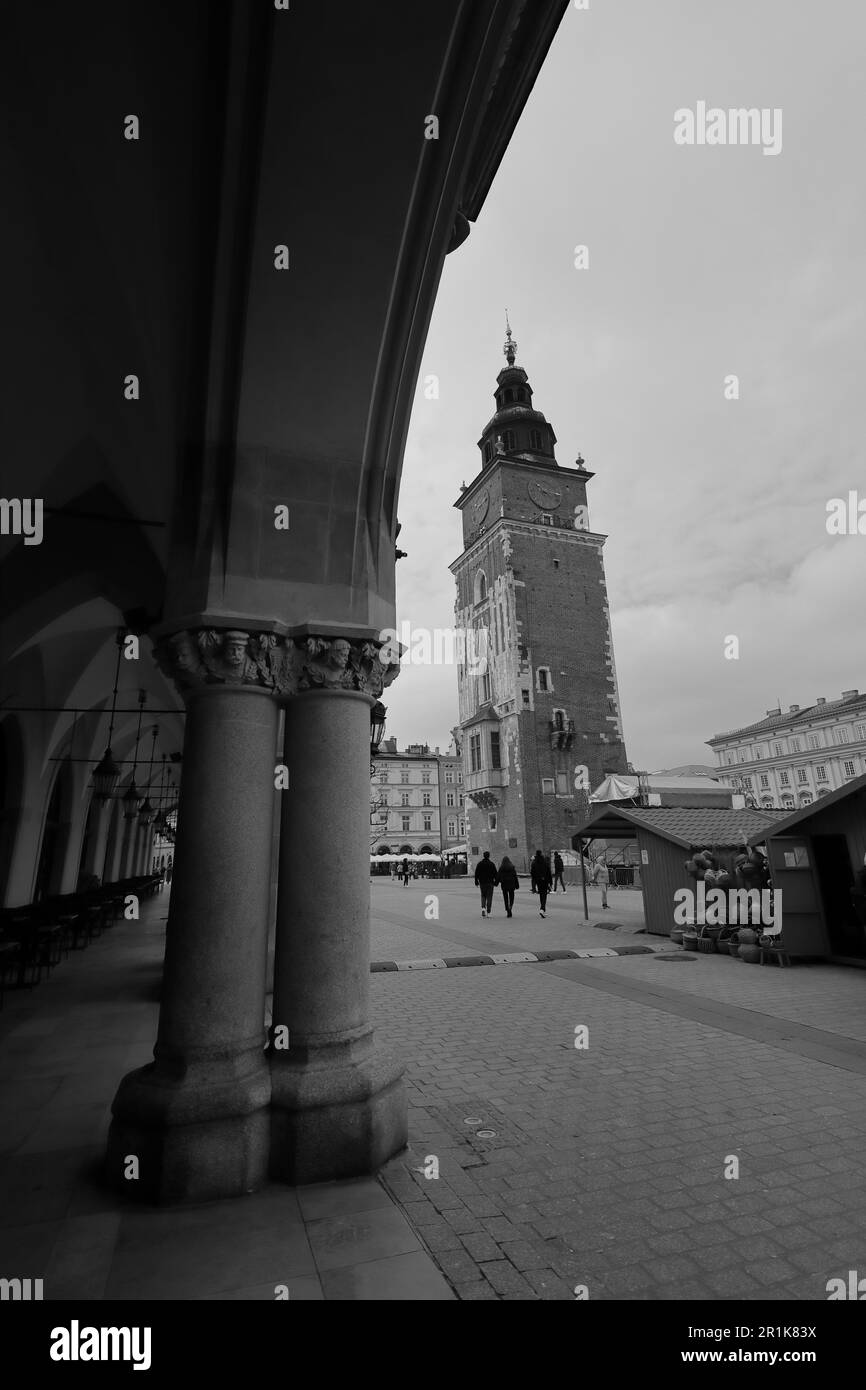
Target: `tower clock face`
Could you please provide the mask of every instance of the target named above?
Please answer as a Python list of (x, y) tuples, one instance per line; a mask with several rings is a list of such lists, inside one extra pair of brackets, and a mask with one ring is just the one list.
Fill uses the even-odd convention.
[(544, 511), (553, 510), (560, 502), (562, 495), (561, 489), (532, 478), (527, 485), (528, 494), (532, 502)]
[(485, 487), (479, 494), (472, 505), (471, 516), (473, 529), (481, 525), (485, 518), (489, 509), (490, 497), (489, 490)]

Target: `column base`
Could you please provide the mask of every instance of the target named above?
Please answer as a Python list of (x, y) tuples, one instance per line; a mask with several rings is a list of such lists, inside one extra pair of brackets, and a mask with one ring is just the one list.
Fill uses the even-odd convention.
[[(178, 1077), (158, 1061), (128, 1074), (121, 1082), (113, 1104), (104, 1174), (109, 1185), (129, 1197), (156, 1203), (199, 1202), (252, 1193), (266, 1181), (268, 1173), (270, 1077), (263, 1052), (257, 1052), (252, 1064), (239, 1072), (236, 1062), (219, 1076), (213, 1076), (213, 1067), (189, 1067)], [(137, 1169), (129, 1161), (133, 1155), (138, 1160)]]
[(294, 1048), (285, 1052), (270, 1050), (272, 1084), (270, 1173), (273, 1178), (293, 1185), (369, 1175), (408, 1144), (408, 1113), (402, 1066), (393, 1054), (373, 1047), (371, 1029), (361, 1038), (320, 1047)]

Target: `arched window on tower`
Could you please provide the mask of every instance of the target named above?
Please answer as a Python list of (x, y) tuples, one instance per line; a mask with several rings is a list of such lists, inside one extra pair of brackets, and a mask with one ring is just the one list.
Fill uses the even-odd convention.
[(503, 434), (503, 443), (506, 452), (511, 452), (515, 450), (516, 446), (516, 438), (513, 430), (506, 430)]
[(475, 575), (474, 586), (474, 602), (477, 604), (485, 600), (487, 596), (487, 583), (486, 576), (483, 570), (479, 570)]
[(542, 436), (541, 431), (537, 429), (530, 430), (530, 446), (532, 450), (541, 451), (542, 447)]
[(489, 463), (492, 457), (492, 444), (488, 441), (484, 447), (483, 455), (485, 463)]
[(505, 400), (506, 404), (513, 403), (515, 398), (515, 392), (513, 388), (507, 388), (505, 392)]

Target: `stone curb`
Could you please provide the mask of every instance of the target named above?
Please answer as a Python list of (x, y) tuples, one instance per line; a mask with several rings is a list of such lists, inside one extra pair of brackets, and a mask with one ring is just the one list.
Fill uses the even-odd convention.
[(454, 968), (471, 966), (534, 963), (571, 959), (602, 958), (651, 954), (670, 949), (669, 946), (625, 946), (617, 948), (599, 948), (540, 950), (534, 953), (526, 952), (515, 952), (490, 955), (482, 954), (440, 958), (431, 958), (403, 961), (381, 961), (371, 962), (370, 972), (386, 972)]

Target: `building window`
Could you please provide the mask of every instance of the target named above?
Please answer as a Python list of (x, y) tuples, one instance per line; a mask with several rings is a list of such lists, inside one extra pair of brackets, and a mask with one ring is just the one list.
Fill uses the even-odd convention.
[(514, 450), (516, 446), (515, 432), (509, 429), (504, 432), (503, 437), (503, 442), (506, 453)]
[(743, 749), (739, 749), (739, 761), (744, 763), (747, 759), (747, 750)]
[(423, 830), (427, 832), (431, 831), (432, 827), (432, 817), (429, 815), (424, 815), (423, 818)]
[(477, 604), (485, 600), (487, 596), (487, 581), (484, 571), (480, 570), (475, 574), (474, 587), (474, 602)]
[(409, 793), (401, 793), (401, 806), (409, 806)]
[(726, 765), (733, 765), (734, 761), (734, 756), (733, 752), (728, 752), (726, 755)]
[(848, 734), (846, 728), (840, 728), (836, 730), (835, 736), (837, 745), (847, 744), (848, 740)]
[(453, 784), (454, 776), (452, 769), (447, 769), (445, 773), (445, 780), (446, 784)]
[(760, 746), (756, 746), (755, 751), (755, 760), (761, 760), (763, 756), (762, 750)]
[(472, 734), (469, 739), (470, 767), (470, 772), (476, 772), (481, 770), (481, 739), (480, 734)]
[(550, 681), (549, 668), (539, 667), (537, 673), (537, 683), (539, 692), (547, 692), (550, 688)]
[(492, 455), (492, 447), (489, 442), (484, 445), (484, 458), (485, 462), (490, 462)]
[(409, 782), (409, 772), (401, 772), (400, 777), (401, 783), (405, 784)]
[(462, 838), (465, 834), (465, 822), (462, 818), (460, 821), (460, 835)]
[(844, 760), (843, 765), (843, 769), (845, 777), (853, 777), (855, 774), (855, 766), (853, 760)]
[(481, 703), (488, 703), (491, 698), (491, 694), (490, 673), (485, 673), (481, 679)]
[(866, 739), (866, 725), (859, 724), (854, 726), (855, 740), (862, 740)]
[(553, 519), (552, 514), (542, 514), (541, 520), (543, 525), (551, 526), (553, 523)]
[(783, 787), (789, 785), (789, 775), (787, 771), (781, 771), (779, 775), (780, 779), (780, 783)]
[(447, 791), (446, 794), (446, 806), (453, 808), (455, 805), (455, 795), (453, 791)]
[(791, 751), (796, 752), (801, 752), (801, 744), (799, 738), (791, 738), (790, 743)]
[(811, 794), (803, 793), (800, 797), (801, 805), (806, 806), (812, 804), (813, 800)]
[(806, 769), (800, 767), (797, 771), (798, 784), (807, 784), (808, 780), (808, 777)]
[(425, 791), (422, 795), (422, 806), (431, 806), (431, 793)]
[(743, 780), (744, 786), (751, 791), (753, 784), (751, 776), (744, 776)]
[(422, 784), (430, 784), (431, 778), (431, 773), (428, 771), (424, 771), (422, 774)]
[(556, 789), (557, 795), (566, 796), (568, 795), (568, 778), (566, 773), (556, 773)]
[(794, 809), (794, 799), (790, 794), (783, 796), (782, 801), (783, 808), (788, 809)]
[(549, 777), (545, 778), (542, 778), (542, 793), (547, 794), (553, 794), (555, 789), (554, 779)]
[(782, 756), (782, 743), (774, 743), (772, 747), (773, 747), (773, 754), (776, 758)]
[(530, 704), (530, 694), (527, 689), (523, 689), (521, 693), (522, 693), (522, 704), (524, 708), (529, 708)]
[(459, 785), (463, 783), (463, 776), (462, 771), (458, 771), (457, 780)]
[(807, 737), (808, 746), (813, 749), (819, 749), (822, 745), (819, 735), (815, 734), (809, 734)]
[(402, 830), (404, 833), (410, 831), (410, 816), (402, 816)]
[(773, 802), (771, 797), (767, 797), (762, 799), (762, 805), (765, 809), (769, 809), (773, 807)]
[(817, 765), (815, 769), (817, 781), (827, 781), (827, 776), (826, 769), (824, 765)]
[(494, 811), (488, 814), (488, 826), (490, 831), (496, 831), (497, 827), (497, 815)]
[(490, 737), (491, 751), (491, 769), (500, 769), (501, 765), (500, 756), (500, 735), (498, 731), (491, 731)]
[(760, 774), (760, 785), (761, 789), (767, 789), (769, 786), (769, 779), (767, 774)]
[(379, 782), (382, 784), (387, 784), (388, 780), (388, 776), (387, 772), (379, 773)]
[(513, 388), (507, 388), (505, 392), (505, 400), (506, 404), (510, 404), (514, 402), (515, 396), (515, 392)]

